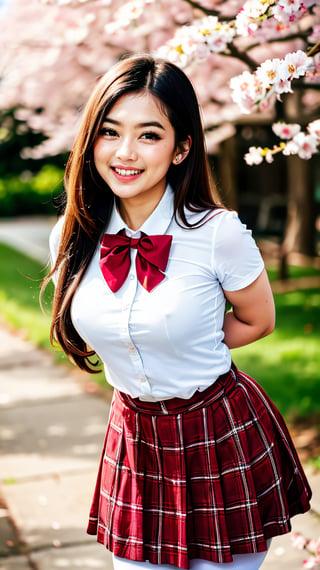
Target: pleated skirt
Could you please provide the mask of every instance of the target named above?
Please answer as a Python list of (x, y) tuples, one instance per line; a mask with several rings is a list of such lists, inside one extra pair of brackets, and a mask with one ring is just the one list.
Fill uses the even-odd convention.
[(177, 398), (156, 403), (142, 402), (118, 391), (114, 392), (105, 442), (89, 519), (88, 534), (97, 534), (97, 540), (117, 556), (139, 561), (148, 561), (155, 564), (171, 564), (188, 570), (190, 559), (198, 558), (219, 563), (231, 563), (234, 554), (253, 553), (267, 550), (267, 539), (291, 531), (290, 517), (310, 509), (311, 491), (283, 418), (260, 386), (249, 376), (234, 369), (222, 376), (204, 392), (198, 392), (189, 400)]

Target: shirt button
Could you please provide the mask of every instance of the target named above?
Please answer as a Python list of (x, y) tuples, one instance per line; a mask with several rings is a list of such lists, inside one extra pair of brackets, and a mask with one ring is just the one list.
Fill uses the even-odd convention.
[(133, 280), (134, 279), (134, 275), (132, 274), (130, 274), (130, 280)]
[(134, 354), (136, 351), (134, 346), (132, 345), (130, 345), (129, 348), (129, 352), (132, 354)]
[(146, 378), (144, 377), (140, 377), (140, 382), (146, 382)]

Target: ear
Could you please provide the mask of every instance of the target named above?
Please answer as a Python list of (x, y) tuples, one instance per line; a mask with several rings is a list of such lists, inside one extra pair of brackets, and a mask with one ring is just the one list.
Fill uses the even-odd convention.
[(192, 140), (190, 136), (188, 134), (188, 138), (184, 141), (180, 142), (177, 146), (175, 150), (173, 160), (172, 159), (173, 164), (178, 165), (182, 163), (184, 159), (188, 156), (192, 144)]

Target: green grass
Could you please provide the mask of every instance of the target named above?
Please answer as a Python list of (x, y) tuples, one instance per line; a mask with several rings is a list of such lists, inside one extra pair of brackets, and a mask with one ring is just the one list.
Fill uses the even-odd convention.
[(258, 380), (285, 416), (307, 416), (311, 414), (320, 414), (320, 289), (313, 289), (290, 292), (275, 296), (277, 319), (276, 328), (273, 334), (252, 344), (233, 351), (233, 357), (237, 366)]
[(48, 314), (46, 315), (41, 312), (39, 305), (39, 295), (41, 282), (46, 272), (46, 268), (37, 262), (20, 253), (4, 244), (0, 244), (0, 314), (2, 318), (15, 328), (21, 330), (26, 331), (28, 338), (32, 340), (39, 346), (43, 348), (50, 348), (50, 343), (48, 338), (49, 324), (49, 308), (53, 290), (51, 283), (48, 289), (44, 302), (46, 307), (48, 307)]
[[(293, 266), (289, 266), (288, 270), (289, 278), (312, 277), (316, 276), (320, 276), (320, 269), (311, 267)], [(268, 269), (268, 275), (271, 282), (279, 279), (279, 269), (274, 267)]]
[[(43, 298), (43, 312), (40, 307), (39, 298), (41, 282), (48, 271), (47, 267), (4, 244), (0, 243), (0, 317), (14, 328), (22, 332), (26, 338), (34, 342), (37, 346), (54, 352), (57, 363), (70, 363), (62, 351), (51, 346), (49, 338), (51, 303), (53, 292), (53, 285), (50, 281)], [(105, 385), (105, 377), (103, 373), (91, 376), (101, 385)]]
[[(257, 379), (265, 389), (284, 415), (306, 417), (312, 414), (320, 414), (320, 288), (275, 295), (277, 311), (277, 325), (273, 334), (251, 345), (233, 351), (233, 357), (237, 366)], [(0, 316), (15, 328), (24, 331), (27, 337), (43, 348), (52, 350), (49, 340), (50, 306), (53, 290), (50, 283), (44, 301), (46, 314), (42, 313), (39, 306), (39, 293), (41, 281), (46, 272), (46, 267), (5, 245), (0, 244)], [(291, 274), (301, 277), (318, 274), (307, 268), (291, 268)], [(101, 385), (105, 385), (104, 374), (90, 376)], [(58, 361), (67, 362), (60, 352), (56, 352)]]

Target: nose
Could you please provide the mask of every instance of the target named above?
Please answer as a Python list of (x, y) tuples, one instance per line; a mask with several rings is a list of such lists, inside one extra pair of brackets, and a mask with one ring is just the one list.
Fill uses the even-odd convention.
[(124, 138), (120, 139), (118, 147), (116, 153), (116, 157), (120, 160), (124, 161), (129, 160), (133, 160), (131, 161), (137, 160), (138, 155), (134, 145), (133, 141), (126, 137), (127, 138)]

